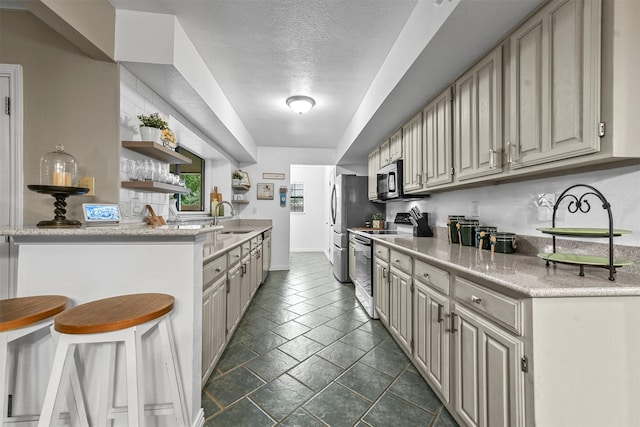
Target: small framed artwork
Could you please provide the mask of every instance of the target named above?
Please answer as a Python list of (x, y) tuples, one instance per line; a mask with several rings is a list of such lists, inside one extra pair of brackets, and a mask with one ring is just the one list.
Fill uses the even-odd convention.
[(270, 183), (258, 183), (257, 186), (257, 199), (260, 200), (273, 200), (274, 198), (274, 185)]

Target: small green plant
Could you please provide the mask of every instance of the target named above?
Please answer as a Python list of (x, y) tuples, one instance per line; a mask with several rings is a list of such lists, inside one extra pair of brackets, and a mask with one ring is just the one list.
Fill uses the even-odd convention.
[(383, 215), (380, 213), (376, 213), (372, 215), (372, 220), (377, 221), (383, 220)]
[(143, 126), (161, 129), (161, 130), (168, 129), (168, 124), (163, 118), (158, 115), (160, 114), (156, 112), (149, 115), (138, 115), (137, 118), (143, 123), (139, 126), (143, 127)]
[(232, 179), (236, 179), (241, 180), (243, 179), (243, 175), (238, 171), (234, 171), (232, 175)]

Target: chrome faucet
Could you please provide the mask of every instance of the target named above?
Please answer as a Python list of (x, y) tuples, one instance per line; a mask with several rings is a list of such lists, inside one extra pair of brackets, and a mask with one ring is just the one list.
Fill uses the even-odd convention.
[(232, 218), (235, 214), (235, 211), (233, 205), (228, 201), (221, 201), (215, 206), (213, 214), (213, 225), (218, 225), (218, 206), (226, 204), (227, 205), (231, 208), (231, 214)]

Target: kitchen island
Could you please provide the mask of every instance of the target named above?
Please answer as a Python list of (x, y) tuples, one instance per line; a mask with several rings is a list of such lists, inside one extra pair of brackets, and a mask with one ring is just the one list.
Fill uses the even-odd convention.
[[(47, 229), (32, 227), (0, 228), (0, 235), (8, 235), (19, 248), (16, 291), (11, 296), (26, 296), (42, 294), (58, 294), (68, 296), (72, 305), (118, 295), (149, 292), (165, 293), (175, 296), (175, 304), (170, 316), (175, 340), (190, 426), (203, 426), (204, 414), (201, 404), (203, 265), (209, 260), (221, 257), (271, 228), (271, 220), (233, 220), (224, 223), (224, 227), (205, 224), (184, 224), (156, 227), (138, 224), (109, 227), (86, 227), (71, 229)], [(19, 356), (18, 384), (29, 384), (30, 395), (15, 395), (13, 411), (16, 415), (38, 413), (44, 397), (53, 351), (49, 338), (35, 337)], [(155, 331), (143, 340), (143, 364), (148, 381), (144, 384), (145, 402), (150, 403), (164, 403), (170, 401), (165, 379), (161, 372), (160, 356), (148, 350), (159, 343), (159, 336)], [(90, 379), (102, 368), (93, 349), (83, 349), (82, 354), (86, 399), (91, 419), (94, 423), (100, 397), (98, 385)], [(119, 347), (114, 407), (125, 406), (124, 354)], [(147, 417), (148, 425), (173, 426), (168, 416)], [(145, 410), (147, 414), (162, 414), (162, 407), (152, 405)], [(126, 425), (125, 411), (115, 410), (124, 416), (115, 419), (114, 425)]]
[(615, 281), (608, 280), (608, 269), (586, 268), (584, 277), (580, 277), (578, 267), (565, 265), (547, 268), (541, 258), (522, 254), (501, 254), (457, 244), (450, 245), (445, 238), (424, 238), (407, 235), (367, 235), (373, 242), (372, 258), (374, 304), (382, 322), (447, 408), (462, 426), (623, 426), (640, 425), (640, 409), (636, 404), (640, 396), (640, 368), (635, 360), (640, 348), (640, 275), (619, 269)]

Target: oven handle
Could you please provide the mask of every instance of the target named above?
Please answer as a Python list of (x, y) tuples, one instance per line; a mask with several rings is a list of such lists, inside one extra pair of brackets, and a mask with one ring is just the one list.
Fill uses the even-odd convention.
[(362, 236), (355, 235), (354, 238), (355, 242), (366, 246), (371, 246), (372, 244), (371, 239), (360, 237)]

